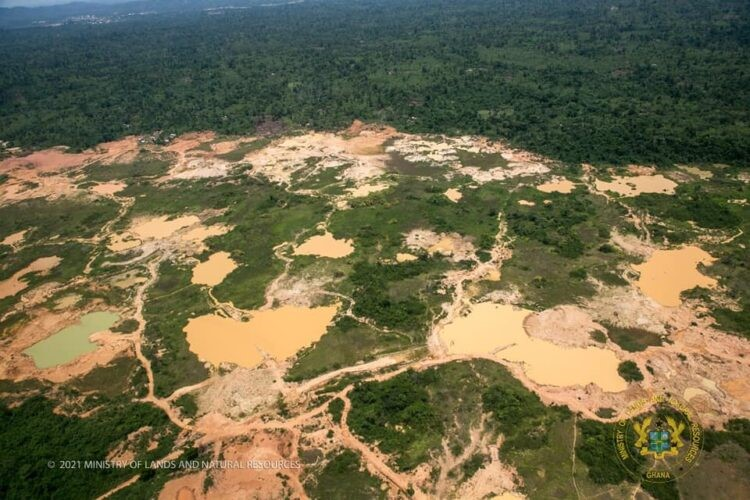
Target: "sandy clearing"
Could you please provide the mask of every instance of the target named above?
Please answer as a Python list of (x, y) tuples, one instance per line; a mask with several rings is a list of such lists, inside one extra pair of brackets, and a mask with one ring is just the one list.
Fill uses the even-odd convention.
[(82, 165), (94, 159), (97, 155), (91, 152), (79, 153), (67, 153), (65, 147), (58, 147), (34, 152), (29, 155), (21, 157), (14, 157), (8, 158), (0, 162), (0, 170), (5, 172), (22, 169), (29, 170), (33, 170), (35, 174), (45, 173), (46, 174), (58, 172)]
[(667, 178), (660, 174), (656, 175), (644, 175), (625, 177), (614, 176), (612, 183), (600, 180), (595, 180), (595, 186), (598, 191), (602, 192), (611, 191), (625, 197), (633, 197), (645, 193), (674, 194), (677, 183)]
[(213, 141), (215, 137), (215, 133), (210, 131), (206, 132), (193, 132), (184, 134), (176, 138), (168, 145), (163, 148), (164, 150), (176, 153), (180, 155), (183, 155), (192, 149), (196, 148), (202, 144), (208, 142)]
[(121, 289), (127, 289), (132, 287), (138, 284), (144, 283), (147, 279), (143, 276), (139, 275), (139, 271), (133, 270), (114, 276), (109, 282), (114, 286)]
[(9, 278), (0, 282), (0, 299), (15, 295), (28, 287), (28, 283), (21, 278), (31, 273), (45, 273), (57, 266), (61, 262), (61, 258), (54, 256), (38, 258), (24, 268), (16, 272)]
[(127, 185), (122, 182), (109, 182), (111, 183), (98, 184), (92, 187), (91, 186), (91, 191), (96, 194), (104, 196), (109, 196), (113, 195), (118, 192), (122, 191)]
[(699, 168), (694, 166), (680, 165), (678, 168), (683, 171), (695, 176), (702, 180), (707, 180), (713, 178), (713, 172), (705, 170)]
[(518, 201), (518, 204), (522, 206), (535, 206), (536, 204), (535, 202), (521, 199), (521, 200)]
[(23, 241), (27, 232), (30, 230), (26, 229), (9, 235), (3, 239), (0, 243), (2, 245), (11, 246), (15, 246)]
[(218, 252), (211, 255), (207, 261), (199, 263), (193, 269), (191, 283), (210, 286), (215, 286), (221, 283), (227, 275), (237, 268), (237, 264), (231, 259), (229, 252)]
[(648, 260), (642, 264), (634, 266), (632, 268), (641, 274), (636, 284), (644, 293), (662, 305), (668, 307), (676, 307), (681, 304), (680, 293), (698, 286), (712, 288), (718, 284), (716, 280), (700, 273), (697, 268), (698, 264), (709, 265), (716, 260), (709, 254), (698, 247), (688, 246), (674, 250), (655, 250)]
[(553, 342), (558, 345), (573, 347), (601, 346), (591, 338), (591, 332), (598, 331), (606, 333), (606, 329), (601, 325), (595, 322), (588, 312), (575, 305), (562, 305), (534, 314), (527, 315), (524, 325), (526, 331), (531, 337)]
[(567, 194), (571, 193), (575, 188), (575, 184), (567, 179), (557, 179), (538, 185), (537, 188), (540, 191), (546, 193), (551, 193), (555, 192), (558, 193)]
[(447, 198), (455, 203), (457, 203), (463, 196), (463, 195), (460, 190), (453, 188), (446, 190), (444, 194)]
[(222, 224), (214, 224), (209, 226), (199, 226), (188, 230), (181, 235), (181, 240), (187, 241), (201, 242), (208, 238), (225, 234), (233, 228)]
[(171, 219), (167, 216), (163, 216), (152, 218), (142, 219), (134, 223), (130, 230), (136, 237), (143, 240), (148, 239), (158, 239), (167, 238), (180, 229), (199, 223), (200, 219), (194, 215), (186, 215)]
[(289, 358), (302, 348), (307, 346), (320, 339), (337, 312), (338, 306), (330, 306), (311, 308), (284, 306), (277, 309), (252, 311), (250, 321), (244, 322), (212, 314), (190, 319), (184, 330), (191, 350), (204, 360), (218, 366), (222, 363), (232, 363), (245, 367), (255, 367), (263, 361), (264, 353), (279, 361)]
[(452, 261), (457, 262), (464, 260), (473, 260), (475, 253), (475, 249), (471, 241), (467, 238), (463, 237), (457, 233), (439, 234), (427, 229), (415, 229), (405, 235), (405, 243), (408, 248), (415, 250), (424, 250), (432, 254), (439, 254), (450, 258)]
[(418, 258), (417, 256), (409, 253), (397, 253), (396, 256), (396, 261), (400, 263), (403, 262), (408, 262), (417, 260)]
[(618, 392), (627, 389), (627, 384), (617, 373), (619, 360), (612, 351), (595, 347), (577, 348), (562, 347), (552, 342), (530, 337), (524, 328), (524, 322), (532, 311), (486, 302), (474, 305), (469, 313), (447, 324), (438, 335), (447, 348), (449, 354), (467, 354), (471, 355), (492, 354), (501, 359), (522, 363), (524, 371), (531, 380), (541, 385), (564, 386), (596, 384), (607, 392)]
[(317, 235), (310, 238), (294, 249), (294, 255), (313, 255), (321, 257), (336, 258), (341, 258), (350, 255), (354, 250), (353, 241), (349, 239), (336, 239), (331, 233), (326, 231), (324, 235)]
[(62, 297), (55, 303), (54, 310), (61, 310), (68, 309), (77, 304), (82, 297), (77, 294), (70, 294)]
[(358, 186), (354, 188), (348, 188), (347, 191), (353, 198), (365, 197), (370, 194), (382, 191), (388, 189), (390, 186), (384, 183), (378, 183), (376, 184), (366, 184)]
[(120, 252), (131, 249), (137, 247), (141, 245), (141, 241), (132, 237), (129, 233), (123, 233), (121, 234), (115, 234), (110, 237), (107, 246), (108, 249), (113, 252)]

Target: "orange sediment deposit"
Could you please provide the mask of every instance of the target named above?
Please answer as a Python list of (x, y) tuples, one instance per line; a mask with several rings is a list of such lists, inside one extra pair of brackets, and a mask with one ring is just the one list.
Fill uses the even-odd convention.
[(47, 174), (62, 171), (70, 168), (79, 166), (95, 158), (97, 155), (91, 152), (79, 153), (67, 153), (65, 147), (57, 147), (35, 152), (26, 156), (9, 158), (0, 162), (0, 170), (4, 171), (17, 170), (31, 170), (36, 174), (44, 173)]
[(210, 286), (215, 286), (222, 282), (227, 275), (236, 269), (237, 265), (231, 258), (229, 252), (218, 252), (211, 255), (207, 261), (199, 263), (193, 268), (192, 283)]
[(50, 256), (37, 259), (24, 268), (18, 271), (9, 278), (0, 282), (0, 299), (15, 295), (26, 288), (28, 284), (23, 277), (31, 273), (44, 273), (56, 267), (62, 260), (56, 256)]
[(595, 180), (595, 187), (599, 192), (611, 191), (626, 197), (631, 197), (646, 193), (674, 194), (677, 183), (667, 178), (660, 174), (656, 175), (643, 175), (624, 177), (615, 176), (611, 182), (599, 180)]
[(313, 236), (294, 249), (294, 255), (314, 255), (322, 257), (339, 258), (350, 255), (354, 250), (353, 241), (348, 239), (336, 239), (331, 233), (327, 232), (325, 234)]
[(663, 306), (676, 307), (681, 303), (680, 296), (682, 292), (698, 286), (712, 288), (718, 284), (716, 280), (700, 273), (697, 268), (698, 264), (709, 265), (716, 259), (700, 248), (692, 245), (674, 250), (656, 250), (646, 262), (632, 267), (641, 274), (637, 284), (643, 293), (650, 297)]
[(524, 328), (524, 321), (533, 312), (508, 305), (501, 305), (486, 302), (474, 305), (469, 313), (447, 324), (439, 335), (449, 354), (491, 355), (508, 361), (522, 363), (523, 370), (530, 379), (539, 384), (554, 386), (566, 386), (596, 384), (606, 392), (617, 392), (627, 389), (627, 384), (617, 373), (619, 360), (611, 350), (594, 347), (562, 347), (550, 341), (530, 337)]
[(216, 365), (223, 363), (232, 363), (245, 367), (254, 367), (262, 362), (266, 354), (279, 361), (289, 358), (301, 349), (320, 339), (336, 314), (338, 305), (313, 308), (286, 306), (275, 309), (253, 311), (251, 320), (244, 322), (212, 314), (190, 319), (184, 330), (191, 350), (201, 359)]
[(547, 193), (551, 193), (555, 192), (559, 193), (568, 194), (572, 192), (575, 187), (574, 183), (570, 181), (565, 179), (546, 182), (537, 186), (537, 190)]

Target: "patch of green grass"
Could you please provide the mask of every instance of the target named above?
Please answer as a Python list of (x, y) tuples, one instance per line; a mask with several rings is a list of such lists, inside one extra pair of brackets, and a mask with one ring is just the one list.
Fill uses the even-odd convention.
[(18, 327), (28, 320), (28, 316), (24, 311), (20, 311), (9, 314), (3, 318), (0, 322), (0, 339), (11, 333)]
[(139, 366), (134, 358), (128, 356), (124, 356), (116, 359), (107, 365), (96, 367), (88, 373), (70, 382), (70, 386), (81, 392), (96, 391), (108, 397), (113, 398), (122, 394), (127, 393), (131, 385), (130, 383), (132, 374)]
[(692, 221), (703, 228), (716, 229), (728, 229), (737, 227), (742, 220), (740, 215), (743, 210), (740, 206), (727, 203), (728, 196), (732, 195), (710, 186), (710, 182), (703, 182), (685, 183), (678, 186), (674, 195), (654, 194), (643, 194), (633, 198), (633, 205), (648, 210), (650, 214), (683, 222)]
[(599, 330), (594, 330), (590, 332), (590, 337), (595, 341), (601, 343), (606, 343), (607, 339), (607, 335)]
[(597, 484), (615, 484), (631, 480), (630, 475), (618, 459), (613, 443), (614, 424), (607, 424), (589, 420), (583, 420), (578, 423), (579, 436), (576, 448), (576, 455), (588, 468), (588, 478)]
[(378, 256), (393, 258), (396, 253), (403, 250), (403, 234), (415, 229), (429, 229), (439, 233), (456, 233), (471, 238), (476, 247), (486, 250), (493, 246), (498, 229), (498, 215), (508, 196), (507, 187), (497, 182), (487, 183), (474, 190), (465, 190), (461, 203), (452, 203), (443, 193), (452, 184), (438, 180), (423, 180), (403, 177), (398, 184), (385, 191), (374, 193), (365, 198), (352, 200), (350, 210), (337, 212), (331, 217), (330, 230), (339, 238), (353, 238), (356, 243), (355, 256), (365, 256), (372, 261)]
[(150, 360), (154, 374), (156, 395), (167, 396), (180, 387), (197, 383), (208, 377), (208, 371), (195, 354), (190, 351), (183, 328), (187, 325), (189, 318), (209, 313), (212, 309), (203, 291), (191, 283), (191, 270), (166, 260), (159, 268), (159, 278), (153, 287), (148, 291), (144, 311), (144, 318), (146, 322), (143, 351)]
[(398, 467), (403, 470), (409, 470), (428, 460), (433, 453), (442, 448), (442, 440), (447, 438), (450, 449), (460, 452), (470, 441), (470, 430), (479, 425), (480, 417), (483, 413), (491, 413), (489, 425), (493, 432), (502, 432), (506, 437), (502, 450), (516, 450), (537, 448), (545, 444), (548, 427), (558, 420), (567, 418), (571, 415), (565, 407), (545, 407), (536, 395), (528, 391), (502, 365), (484, 360), (467, 362), (453, 362), (419, 372), (408, 371), (384, 382), (361, 382), (350, 394), (352, 406), (348, 421), (350, 428), (368, 442), (377, 443), (382, 452), (392, 454)]
[(369, 500), (375, 498), (386, 498), (386, 493), (380, 489), (380, 481), (366, 470), (362, 470), (362, 465), (358, 454), (347, 449), (332, 458), (320, 472), (316, 474), (313, 480), (306, 481), (304, 485), (306, 493), (313, 499), (330, 500), (343, 500), (358, 499)]
[(162, 176), (166, 174), (174, 160), (173, 158), (166, 155), (155, 155), (142, 151), (131, 163), (99, 164), (94, 164), (86, 167), (84, 171), (88, 181), (105, 182), (118, 180), (130, 183), (141, 178), (149, 178)]
[[(440, 261), (424, 258), (398, 264), (389, 264), (357, 262), (349, 279), (354, 286), (353, 298), (355, 303), (354, 310), (355, 314), (371, 318), (378, 325), (391, 329), (397, 329), (403, 332), (415, 332), (422, 336), (426, 331), (431, 315), (429, 305), (424, 297), (431, 289), (427, 285), (430, 281), (429, 276), (442, 267)], [(420, 277), (418, 281), (413, 280)]]
[(507, 167), (508, 161), (499, 153), (475, 153), (461, 149), (457, 149), (458, 158), (462, 165), (466, 167), (477, 167), (482, 170), (489, 170), (495, 168)]
[(475, 453), (461, 465), (461, 471), (464, 478), (469, 478), (473, 476), (476, 472), (486, 464), (489, 463), (491, 457), (487, 455), (480, 453)]
[(616, 411), (612, 408), (604, 407), (605, 408), (600, 408), (596, 410), (596, 415), (602, 418), (611, 418), (615, 416), (616, 415)]
[(110, 330), (117, 333), (125, 333), (123, 334), (131, 333), (137, 330), (140, 324), (139, 321), (133, 318), (128, 318), (123, 320)]
[(82, 198), (62, 198), (51, 201), (39, 198), (28, 200), (0, 207), (0, 239), (19, 231), (34, 228), (25, 236), (25, 243), (30, 244), (38, 241), (56, 236), (60, 238), (88, 238), (95, 235), (104, 224), (116, 216), (119, 206), (111, 200), (99, 198), (93, 200)]
[[(591, 194), (579, 187), (570, 194), (544, 193), (532, 188), (525, 187), (515, 190), (506, 203), (509, 233), (514, 236), (512, 257), (503, 265), (503, 278), (501, 286), (519, 288), (529, 307), (540, 309), (574, 301), (578, 298), (591, 297), (595, 292), (595, 287), (585, 278), (589, 275), (600, 278), (628, 258), (617, 250), (601, 251), (602, 246), (606, 244), (610, 236), (610, 228), (615, 227), (625, 233), (629, 225), (624, 218), (624, 210), (614, 204), (607, 204), (603, 197)], [(622, 280), (613, 275), (607, 278), (613, 284), (622, 284)], [(534, 201), (534, 206), (518, 205), (519, 200)], [(548, 205), (543, 200), (551, 200)]]
[(367, 361), (381, 354), (401, 349), (409, 345), (409, 340), (401, 335), (381, 332), (368, 325), (359, 322), (349, 317), (344, 316), (337, 319), (336, 323), (328, 329), (321, 339), (312, 346), (299, 353), (293, 365), (288, 371), (285, 378), (290, 381), (297, 381), (314, 377), (326, 372), (353, 365), (360, 361)]
[(328, 406), (328, 410), (335, 424), (340, 424), (344, 407), (344, 402), (339, 397), (330, 402)]
[(642, 381), (644, 378), (642, 373), (636, 363), (630, 360), (626, 360), (621, 362), (618, 366), (618, 374), (625, 380), (629, 382), (635, 382)]
[(515, 379), (506, 374), (501, 383), (496, 383), (490, 386), (482, 395), (483, 409), (492, 413), (493, 421), (497, 424), (499, 431), (505, 435), (506, 439), (503, 445), (503, 450), (512, 449), (537, 449), (547, 444), (549, 429), (555, 423), (570, 416), (570, 411), (565, 407), (547, 407), (536, 394), (527, 390)]
[(27, 246), (19, 251), (5, 256), (3, 260), (5, 266), (0, 272), (0, 280), (6, 279), (18, 271), (23, 269), (36, 260), (45, 257), (58, 256), (60, 260), (59, 264), (47, 271), (28, 273), (21, 279), (29, 285), (25, 289), (14, 295), (0, 299), (0, 310), (4, 310), (19, 300), (23, 292), (43, 283), (54, 282), (64, 283), (81, 274), (85, 267), (91, 249), (89, 245), (73, 242), (56, 245), (39, 245)]
[(649, 494), (656, 500), (681, 500), (681, 497), (677, 487), (677, 483), (673, 481), (672, 482), (660, 483), (644, 480), (641, 484), (642, 489)]
[(398, 467), (403, 470), (411, 469), (428, 459), (431, 451), (439, 448), (445, 429), (445, 425), (436, 406), (431, 400), (427, 386), (438, 383), (436, 370), (432, 369), (422, 372), (409, 371), (384, 382), (366, 382), (359, 385), (350, 393), (352, 408), (349, 414), (348, 423), (351, 429), (369, 442), (377, 442), (380, 449), (385, 453), (394, 454)]
[(659, 334), (639, 328), (633, 328), (616, 326), (611, 324), (604, 323), (603, 325), (607, 330), (609, 338), (623, 349), (629, 352), (637, 352), (642, 351), (651, 346), (659, 346), (663, 344), (662, 338)]
[(522, 490), (530, 499), (546, 499), (550, 498), (561, 499), (576, 498), (576, 491), (572, 479), (573, 419), (568, 418), (553, 422), (545, 430), (545, 443), (541, 446), (534, 448), (518, 450), (510, 450), (504, 453), (523, 479), (524, 484)]
[(217, 155), (217, 158), (230, 162), (239, 162), (250, 152), (261, 149), (269, 144), (271, 140), (267, 138), (263, 138), (250, 142), (241, 144), (234, 150), (223, 154)]
[(731, 500), (747, 497), (750, 490), (750, 454), (735, 443), (729, 442), (712, 448), (710, 452), (704, 448), (699, 461), (691, 471), (679, 479), (677, 486), (684, 499), (708, 499), (721, 498)]
[(198, 410), (197, 402), (194, 394), (189, 393), (181, 396), (175, 400), (175, 405), (179, 408), (182, 415), (190, 418), (194, 418), (197, 414)]
[(748, 453), (750, 453), (750, 419), (744, 418), (731, 419), (727, 422), (723, 431), (716, 431), (712, 429), (705, 430), (704, 445), (704, 449), (709, 452), (713, 450), (717, 447), (728, 442), (734, 442), (740, 446)]

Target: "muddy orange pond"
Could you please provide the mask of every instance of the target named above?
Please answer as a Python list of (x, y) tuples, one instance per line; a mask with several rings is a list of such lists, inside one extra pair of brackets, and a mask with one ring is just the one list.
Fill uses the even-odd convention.
[(475, 304), (468, 315), (458, 318), (446, 326), (439, 336), (451, 354), (493, 355), (500, 359), (521, 363), (527, 376), (536, 383), (554, 386), (564, 386), (596, 384), (607, 392), (617, 392), (625, 389), (628, 385), (617, 373), (619, 361), (612, 351), (596, 347), (576, 348), (561, 347), (549, 341), (532, 338), (526, 332), (523, 325), (525, 318), (533, 312), (511, 306), (489, 303)]
[(711, 255), (698, 247), (690, 246), (672, 250), (656, 250), (645, 263), (632, 267), (641, 274), (637, 283), (641, 291), (662, 305), (669, 307), (677, 307), (681, 303), (680, 294), (695, 287), (702, 287), (711, 288), (716, 286), (717, 281), (699, 272), (697, 268), (698, 264), (709, 265), (715, 260)]
[(351, 240), (345, 239), (336, 239), (331, 233), (327, 232), (322, 235), (317, 235), (310, 238), (294, 250), (295, 255), (314, 255), (323, 257), (336, 258), (344, 257), (352, 253), (354, 248)]
[(229, 252), (218, 252), (211, 255), (207, 261), (199, 263), (193, 268), (192, 283), (210, 286), (215, 286), (222, 282), (227, 275), (236, 269), (237, 265), (231, 258)]
[(286, 306), (275, 309), (253, 311), (251, 320), (244, 322), (216, 315), (206, 315), (189, 320), (188, 325), (184, 328), (190, 348), (200, 359), (216, 365), (226, 362), (246, 367), (254, 367), (261, 363), (266, 355), (278, 360), (283, 360), (293, 355), (301, 349), (320, 339), (335, 316), (338, 305), (313, 308)]

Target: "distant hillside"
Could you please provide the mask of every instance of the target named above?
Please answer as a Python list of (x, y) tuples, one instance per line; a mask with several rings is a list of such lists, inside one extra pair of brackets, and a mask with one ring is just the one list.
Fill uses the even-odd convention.
[(119, 22), (131, 19), (138, 15), (164, 13), (180, 13), (210, 9), (234, 7), (243, 8), (273, 3), (272, 1), (254, 0), (95, 0), (86, 2), (76, 1), (54, 5), (42, 5), (33, 7), (19, 6), (0, 8), (0, 29), (11, 29), (40, 26), (56, 26), (61, 24), (76, 23)]
[(742, 0), (620, 0), (521, 0), (315, 0), (267, 8), (213, 8), (222, 2), (166, 1), (96, 7), (111, 12), (158, 6), (159, 11), (150, 15), (124, 16), (105, 24), (70, 23), (56, 28), (0, 30), (0, 139), (19, 145), (35, 147), (62, 144), (84, 147), (128, 134), (163, 130), (171, 133), (210, 129), (226, 133), (245, 133), (269, 118), (322, 129), (343, 127), (356, 118), (387, 123), (411, 132), (474, 133), (509, 139), (512, 143), (565, 161), (629, 163), (718, 162), (748, 165), (750, 144), (750, 3)]

